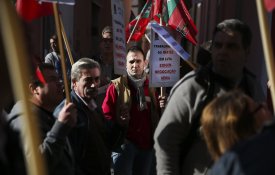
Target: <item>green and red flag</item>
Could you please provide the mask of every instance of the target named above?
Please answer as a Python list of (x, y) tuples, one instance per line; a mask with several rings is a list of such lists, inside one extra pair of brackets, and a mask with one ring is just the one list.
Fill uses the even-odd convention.
[(168, 25), (179, 32), (187, 39), (192, 43), (193, 43), (195, 46), (197, 42), (195, 37), (198, 32), (196, 27), (183, 1), (184, 0), (167, 0), (168, 21)]
[(153, 14), (153, 18), (156, 22), (160, 23), (160, 19), (162, 14), (163, 8), (162, 10), (163, 5), (161, 4), (163, 4), (163, 0), (154, 0), (154, 5)]
[[(165, 0), (154, 0), (154, 1), (153, 18), (156, 22), (160, 24), (160, 22), (162, 26), (166, 26), (166, 25), (168, 21), (168, 16), (167, 5), (167, 1)], [(162, 21), (160, 20), (161, 18), (162, 20)]]
[(170, 26), (172, 28), (176, 30), (182, 34), (182, 36), (189, 40), (192, 44), (196, 45), (197, 42), (195, 37), (198, 32), (198, 31), (183, 1), (184, 0), (155, 0), (155, 6), (154, 13), (153, 15), (155, 20), (159, 23), (160, 19), (158, 18), (162, 17), (162, 25)]
[[(126, 38), (127, 42), (130, 36), (131, 37), (130, 40), (135, 41), (137, 41), (141, 39), (144, 34), (146, 30), (146, 28), (152, 17), (152, 12), (151, 14), (152, 8), (152, 0), (147, 0), (147, 1), (142, 10), (140, 14), (133, 20), (129, 23), (125, 30), (126, 36)], [(131, 35), (132, 33), (132, 37)]]
[(275, 0), (264, 0), (265, 6), (267, 10), (268, 11), (272, 11), (275, 7)]
[(40, 3), (36, 0), (17, 0), (16, 5), (16, 10), (20, 17), (21, 15), (22, 19), (29, 22), (33, 20), (41, 17), (44, 16), (52, 15), (53, 13), (53, 8), (51, 3)]
[[(145, 32), (148, 24), (153, 18), (156, 22), (160, 23), (160, 19), (162, 19), (162, 26), (169, 26), (175, 30), (181, 33), (181, 35), (191, 42), (192, 44), (196, 45), (197, 42), (195, 37), (198, 31), (183, 1), (184, 0), (147, 0), (147, 1), (143, 8), (141, 12), (134, 20), (130, 22), (126, 28), (126, 40), (130, 37), (130, 40), (137, 41), (141, 39)], [(131, 37), (130, 34), (133, 33)]]

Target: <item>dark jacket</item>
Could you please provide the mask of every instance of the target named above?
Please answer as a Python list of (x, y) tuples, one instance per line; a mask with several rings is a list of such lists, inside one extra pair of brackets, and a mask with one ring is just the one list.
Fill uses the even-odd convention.
[(0, 166), (1, 174), (6, 175), (26, 175), (26, 170), (23, 151), (22, 150), (20, 141), (20, 137), (18, 133), (11, 129), (10, 125), (6, 122), (6, 117), (7, 119), (6, 113), (1, 114), (2, 110), (0, 110), (0, 145), (1, 143), (0, 150)]
[[(67, 139), (67, 135), (72, 128), (56, 120), (53, 115), (49, 112), (43, 109), (32, 104), (32, 109), (37, 115), (37, 119), (38, 123), (37, 124), (40, 131), (42, 141), (41, 142), (38, 149), (42, 155), (46, 158), (46, 166), (49, 175), (74, 175), (75, 170), (74, 169), (74, 161), (71, 148)], [(22, 129), (23, 125), (22, 120), (22, 102), (20, 101), (14, 105), (9, 115), (9, 119), (10, 125), (12, 129), (20, 133)], [(26, 147), (26, 155), (29, 155), (28, 148), (28, 143), (24, 143)]]
[[(77, 111), (77, 125), (72, 131), (69, 136), (69, 139), (73, 149), (74, 154), (76, 159), (75, 160), (77, 164), (77, 175), (105, 175), (110, 173), (111, 151), (112, 146), (112, 142), (115, 136), (113, 137), (116, 133), (119, 133), (120, 129), (115, 126), (110, 126), (104, 118), (101, 111), (101, 108), (99, 107), (94, 110), (90, 110), (76, 94), (73, 90), (71, 96), (72, 102), (76, 105)], [(54, 114), (56, 117), (64, 105), (64, 100), (55, 110)]]
[(220, 158), (214, 165), (210, 173), (212, 175), (258, 175), (262, 174), (263, 175), (274, 174), (275, 170), (274, 161), (275, 163), (275, 124), (274, 122), (269, 125), (265, 126), (263, 130), (260, 134), (253, 137), (245, 141), (238, 144)]

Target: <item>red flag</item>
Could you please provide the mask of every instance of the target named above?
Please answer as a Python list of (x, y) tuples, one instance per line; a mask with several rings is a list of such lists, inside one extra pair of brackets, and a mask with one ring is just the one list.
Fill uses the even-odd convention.
[(159, 19), (162, 14), (162, 19), (163, 25), (167, 25), (181, 33), (185, 38), (195, 45), (196, 45), (197, 42), (195, 37), (198, 32), (196, 27), (183, 1), (184, 0), (155, 0), (155, 6), (154, 13), (153, 15), (155, 20), (159, 23)]
[(38, 1), (34, 0), (17, 0), (16, 4), (16, 8), (17, 12), (24, 20), (29, 22), (33, 20), (43, 16), (51, 15), (53, 14), (53, 10), (52, 3), (38, 3)]
[(272, 11), (275, 7), (275, 1), (273, 0), (264, 0), (265, 6), (268, 12), (269, 10), (269, 12)]
[[(183, 1), (184, 0), (154, 0), (154, 4), (152, 6), (152, 0), (148, 0), (142, 10), (142, 11), (138, 17), (129, 23), (126, 29), (126, 37), (128, 41), (130, 35), (130, 31), (135, 30), (130, 40), (138, 41), (143, 35), (145, 33), (146, 27), (152, 18), (160, 24), (160, 17), (162, 17), (162, 25), (169, 26), (174, 29), (181, 33), (185, 38), (195, 45), (197, 42), (195, 37), (198, 32), (196, 27)], [(134, 29), (135, 24), (136, 28)], [(151, 15), (151, 11), (153, 12)]]
[(163, 0), (154, 0), (154, 8), (155, 6), (153, 14), (155, 15), (162, 14), (162, 8)]
[(163, 9), (162, 11), (163, 4), (162, 6), (163, 3), (163, 0), (154, 0), (154, 4), (153, 17), (156, 22), (160, 23), (160, 20)]
[(166, 26), (168, 21), (168, 16), (169, 18), (167, 11), (167, 1), (165, 0), (154, 0), (154, 6), (153, 15), (152, 15), (154, 20), (158, 23), (160, 24), (160, 19), (162, 19), (162, 24), (160, 25), (165, 26)]
[(127, 42), (129, 38), (132, 32), (133, 32), (132, 36), (131, 36), (130, 40), (137, 41), (141, 39), (146, 30), (146, 28), (151, 19), (151, 12), (152, 4), (152, 0), (148, 0), (144, 6), (140, 14), (133, 20), (129, 23), (125, 30), (126, 36), (126, 38)]
[(185, 5), (183, 1), (184, 0), (171, 0), (167, 1), (167, 8), (169, 17), (168, 24), (170, 26), (182, 34), (187, 39), (192, 43), (193, 43), (195, 46), (197, 42), (195, 37), (198, 32), (196, 27)]

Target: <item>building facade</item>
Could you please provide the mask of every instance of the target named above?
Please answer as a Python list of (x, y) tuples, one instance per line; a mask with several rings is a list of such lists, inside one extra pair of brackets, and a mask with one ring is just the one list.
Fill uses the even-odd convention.
[[(197, 36), (198, 45), (204, 42), (212, 39), (212, 32), (216, 24), (221, 21), (228, 18), (237, 18), (243, 20), (251, 27), (253, 34), (253, 39), (251, 51), (247, 66), (258, 78), (261, 82), (264, 90), (267, 80), (266, 70), (262, 46), (258, 19), (256, 5), (256, 1), (246, 0), (194, 0), (186, 0), (185, 2), (195, 22), (199, 32)], [(101, 31), (104, 26), (112, 24), (112, 21), (110, 0), (76, 0), (76, 6), (60, 6), (61, 15), (72, 51), (77, 59), (81, 57), (92, 57), (92, 55), (98, 51), (98, 47), (101, 35)], [(36, 55), (43, 57), (46, 53), (49, 47), (49, 37), (55, 30), (53, 17), (45, 17), (31, 23), (29, 30), (31, 33), (30, 37), (32, 41), (32, 48)], [(136, 16), (146, 1), (144, 0), (134, 0), (132, 1), (124, 0), (123, 3), (131, 3), (132, 15)], [(197, 48), (188, 43), (184, 46), (192, 56), (192, 60), (195, 62)], [(273, 22), (271, 13), (266, 13), (270, 18), (270, 26), (272, 26), (271, 30), (274, 31), (275, 23)], [(273, 41), (275, 41), (275, 37), (273, 33)]]

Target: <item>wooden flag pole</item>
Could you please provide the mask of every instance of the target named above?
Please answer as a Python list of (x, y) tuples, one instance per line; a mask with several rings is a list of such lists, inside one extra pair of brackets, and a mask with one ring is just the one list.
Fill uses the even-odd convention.
[(75, 64), (74, 63), (74, 59), (73, 59), (71, 50), (69, 44), (66, 33), (64, 27), (61, 17), (62, 16), (59, 16), (60, 20), (61, 31), (62, 33), (63, 38), (65, 45), (69, 58), (71, 65)]
[(265, 61), (266, 66), (269, 79), (269, 80), (271, 84), (270, 90), (271, 88), (271, 94), (273, 105), (273, 109), (275, 109), (275, 86), (275, 81), (274, 77), (275, 73), (274, 64), (274, 58), (272, 48), (272, 42), (271, 44), (269, 29), (266, 16), (266, 12), (263, 4), (263, 0), (256, 0), (257, 6), (258, 16), (261, 34)]
[(9, 73), (12, 80), (12, 85), (16, 100), (23, 100), (22, 107), (24, 111), (22, 117), (24, 127), (22, 127), (22, 139), (24, 143), (25, 147), (25, 152), (28, 174), (31, 175), (47, 175), (46, 171), (43, 158), (41, 154), (39, 154), (39, 143), (41, 143), (39, 139), (39, 131), (36, 124), (37, 124), (36, 117), (33, 113), (29, 104), (29, 94), (27, 82), (28, 82), (29, 69), (28, 64), (25, 44), (23, 40), (23, 36), (20, 24), (19, 24), (13, 4), (8, 0), (0, 0), (0, 25), (2, 33), (3, 39), (3, 43), (5, 48), (8, 66), (9, 68)]
[(69, 86), (66, 71), (66, 66), (64, 52), (62, 41), (62, 37), (59, 16), (58, 11), (58, 7), (56, 2), (54, 2), (53, 5), (54, 14), (55, 20), (56, 28), (58, 39), (58, 44), (60, 52), (61, 65), (63, 78), (65, 91), (66, 99), (66, 103), (72, 102), (71, 101)]

